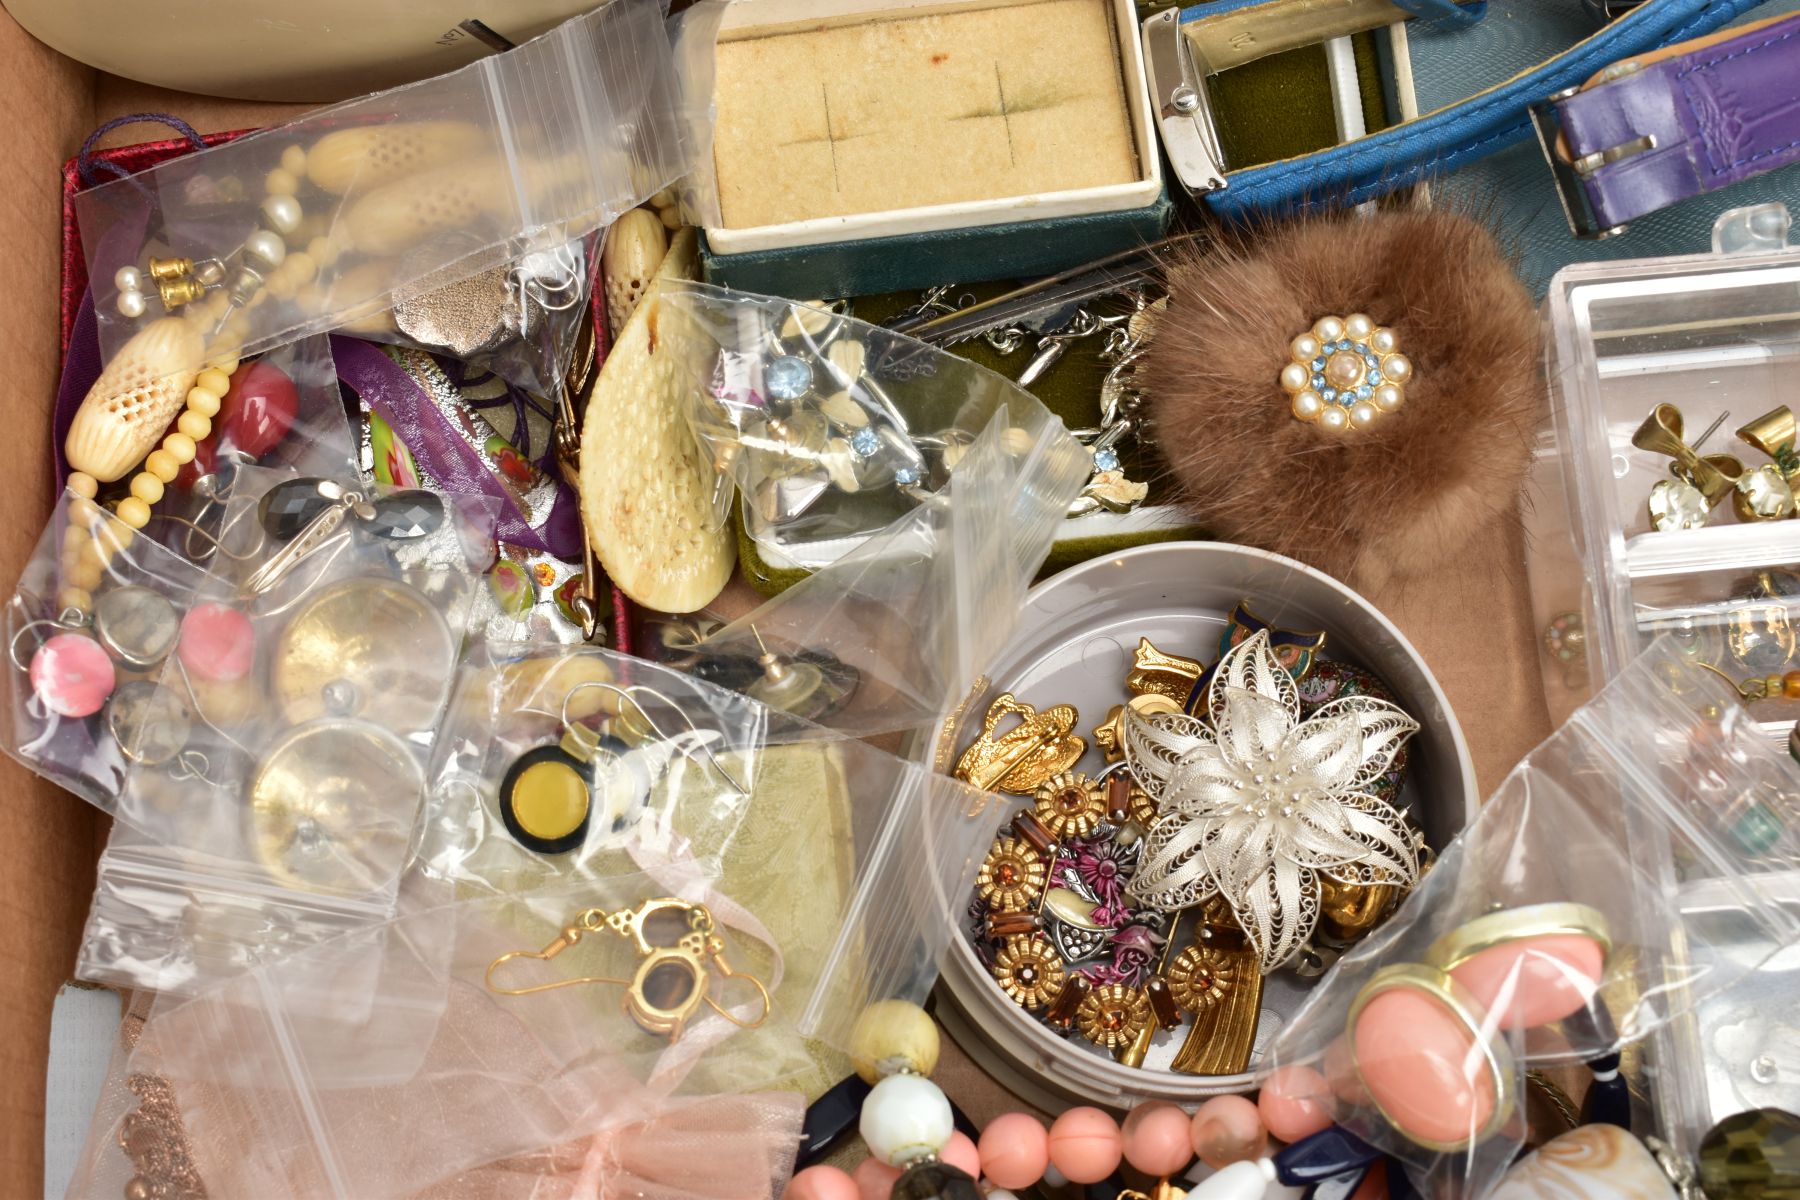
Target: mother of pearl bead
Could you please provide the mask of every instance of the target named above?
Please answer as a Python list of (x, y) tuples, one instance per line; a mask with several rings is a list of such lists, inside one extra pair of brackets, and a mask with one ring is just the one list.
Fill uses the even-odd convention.
[(1391, 329), (1382, 328), (1374, 331), (1369, 338), (1369, 344), (1377, 353), (1385, 354), (1394, 352), (1398, 347), (1398, 338)]
[(1378, 412), (1374, 405), (1366, 401), (1355, 404), (1350, 411), (1349, 418), (1351, 425), (1358, 429), (1365, 429), (1372, 425), (1378, 416)]
[(1349, 426), (1349, 417), (1347, 412), (1340, 406), (1334, 404), (1325, 406), (1319, 417), (1319, 423), (1325, 428), (1334, 432), (1341, 432)]
[(1316, 390), (1307, 389), (1295, 394), (1292, 403), (1292, 410), (1295, 417), (1305, 421), (1313, 421), (1319, 419), (1325, 407), (1323, 399)]
[(1591, 1124), (1560, 1135), (1511, 1167), (1489, 1200), (1673, 1200), (1677, 1192), (1648, 1150), (1629, 1132), (1609, 1124)]
[(1291, 393), (1302, 391), (1308, 386), (1310, 376), (1305, 366), (1297, 363), (1290, 363), (1283, 368), (1280, 375), (1280, 383), (1283, 389)]
[(1323, 342), (1329, 342), (1337, 340), (1344, 335), (1344, 322), (1335, 316), (1327, 316), (1319, 319), (1313, 329), (1313, 334)]
[(1355, 339), (1361, 339), (1370, 334), (1375, 328), (1374, 322), (1368, 315), (1361, 313), (1354, 313), (1345, 318), (1344, 328), (1346, 336)]
[(1310, 333), (1305, 333), (1295, 338), (1292, 342), (1290, 348), (1293, 356), (1297, 361), (1308, 362), (1319, 355), (1322, 347), (1320, 341)]
[(940, 1153), (949, 1142), (955, 1129), (949, 1101), (937, 1086), (925, 1078), (910, 1074), (892, 1074), (876, 1084), (862, 1103), (859, 1131), (876, 1160), (900, 1168), (919, 1158)]
[(1273, 1160), (1265, 1159), (1232, 1163), (1207, 1178), (1187, 1192), (1187, 1200), (1258, 1200), (1268, 1194), (1268, 1185), (1276, 1181)]
[(1402, 354), (1390, 354), (1381, 361), (1381, 369), (1384, 377), (1391, 379), (1398, 383), (1405, 383), (1412, 376), (1412, 363)]
[(1385, 412), (1392, 412), (1398, 410), (1403, 402), (1403, 394), (1400, 388), (1392, 384), (1384, 384), (1376, 388), (1373, 394), (1374, 403), (1381, 410)]

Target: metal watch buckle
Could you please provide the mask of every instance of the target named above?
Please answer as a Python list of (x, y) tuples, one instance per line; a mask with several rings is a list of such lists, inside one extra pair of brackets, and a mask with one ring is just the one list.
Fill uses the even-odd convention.
[[(1629, 157), (1655, 149), (1658, 144), (1654, 135), (1644, 135), (1569, 162), (1556, 150), (1563, 129), (1555, 106), (1583, 90), (1579, 85), (1560, 91), (1530, 106), (1528, 110), (1540, 149), (1551, 171), (1561, 208), (1571, 232), (1581, 240), (1601, 240), (1626, 232), (1628, 223), (1603, 228), (1582, 183), (1601, 169)], [(1600, 85), (1639, 69), (1635, 63), (1628, 61), (1611, 66), (1602, 73)]]
[(1225, 166), (1203, 77), (1196, 70), (1180, 32), (1179, 9), (1173, 8), (1147, 18), (1142, 25), (1142, 39), (1152, 99), (1155, 107), (1161, 139), (1176, 177), (1191, 195), (1203, 195), (1226, 189)]

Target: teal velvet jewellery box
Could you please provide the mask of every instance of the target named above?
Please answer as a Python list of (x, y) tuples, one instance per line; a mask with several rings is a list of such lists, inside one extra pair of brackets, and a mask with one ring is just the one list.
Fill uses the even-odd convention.
[[(1224, 0), (1140, 16), (1130, 0), (990, 0), (948, 5), (887, 0), (762, 0), (720, 6), (709, 31), (714, 176), (701, 182), (704, 270), (712, 281), (747, 290), (823, 296), (921, 289), (942, 282), (1031, 277), (1157, 239), (1171, 222), (1171, 192), (1190, 194), (1225, 220), (1328, 203), (1362, 202), (1530, 138), (1530, 106), (1623, 58), (1719, 28), (1753, 7), (1752, 0), (1645, 0), (1604, 25), (1572, 33), (1567, 14), (1547, 14), (1542, 57), (1496, 78), (1483, 62), (1488, 39), (1462, 35), (1487, 18), (1481, 0)], [(1439, 79), (1461, 72), (1474, 94), (1434, 98), (1425, 112), (1393, 111), (1325, 147), (1264, 162), (1231, 161), (1220, 135), (1221, 75), (1276, 54), (1410, 22)], [(1502, 13), (1511, 24), (1538, 21), (1545, 7), (1526, 3)], [(1400, 32), (1389, 71), (1412, 67)]]

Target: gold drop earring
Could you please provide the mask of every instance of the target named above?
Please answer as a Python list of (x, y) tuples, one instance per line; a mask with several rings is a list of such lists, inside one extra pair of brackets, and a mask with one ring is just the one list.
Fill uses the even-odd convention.
[[(703, 1004), (742, 1029), (760, 1027), (771, 1013), (771, 1000), (767, 987), (753, 975), (732, 969), (725, 956), (725, 943), (707, 906), (665, 896), (610, 913), (598, 908), (585, 909), (542, 951), (509, 951), (490, 962), (484, 979), (489, 990), (501, 995), (519, 996), (586, 984), (618, 984), (627, 988), (623, 1006), (626, 1015), (647, 1032), (676, 1041)], [(595, 975), (574, 977), (521, 987), (503, 987), (495, 984), (495, 974), (510, 961), (525, 959), (548, 961), (579, 943), (585, 934), (610, 931), (634, 943), (641, 962), (631, 979)], [(724, 979), (743, 978), (755, 989), (762, 1010), (752, 1021), (737, 1017), (709, 994), (712, 971)]]

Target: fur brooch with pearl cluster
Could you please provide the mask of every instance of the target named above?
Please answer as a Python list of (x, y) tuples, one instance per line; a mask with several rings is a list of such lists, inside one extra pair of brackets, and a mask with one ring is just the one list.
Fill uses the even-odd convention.
[(1217, 536), (1295, 557), (1365, 587), (1439, 567), (1493, 521), (1513, 520), (1543, 403), (1536, 308), (1489, 229), (1466, 216), (1442, 211), (1386, 210), (1309, 216), (1223, 234), (1170, 265), (1167, 303), (1135, 376), (1183, 503)]

